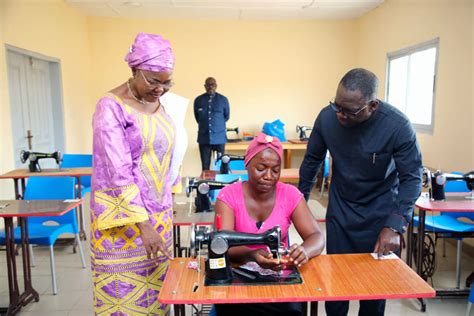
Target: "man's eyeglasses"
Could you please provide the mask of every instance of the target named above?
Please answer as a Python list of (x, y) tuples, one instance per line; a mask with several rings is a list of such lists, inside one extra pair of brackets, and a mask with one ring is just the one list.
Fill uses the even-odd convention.
[(158, 88), (160, 87), (164, 89), (169, 89), (175, 84), (171, 81), (166, 83), (162, 83), (158, 81), (154, 80), (147, 79), (143, 73), (144, 72), (140, 71), (141, 74), (143, 79), (147, 85), (151, 88)]
[(374, 101), (370, 101), (364, 106), (358, 110), (354, 112), (352, 112), (345, 110), (340, 106), (337, 103), (330, 101), (329, 104), (332, 109), (333, 110), (337, 113), (340, 113), (347, 117), (351, 118), (355, 118), (366, 108)]

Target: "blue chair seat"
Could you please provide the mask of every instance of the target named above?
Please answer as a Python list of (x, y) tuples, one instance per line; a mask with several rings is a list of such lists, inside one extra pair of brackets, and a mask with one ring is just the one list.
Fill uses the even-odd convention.
[[(74, 228), (72, 224), (65, 224), (54, 226), (49, 226), (38, 224), (29, 224), (29, 243), (33, 244), (44, 245), (54, 245), (59, 236), (65, 233), (72, 233), (70, 232), (78, 233)], [(21, 244), (21, 235), (20, 228), (18, 227), (14, 229), (15, 237), (15, 243)]]
[[(460, 220), (454, 217), (447, 215), (440, 215), (436, 216), (430, 215), (426, 215), (425, 222), (425, 228), (427, 231), (443, 233), (454, 233), (452, 232), (461, 233), (469, 233), (474, 232), (474, 224), (467, 223)], [(417, 227), (418, 225), (419, 219), (418, 215), (413, 217), (414, 226)]]

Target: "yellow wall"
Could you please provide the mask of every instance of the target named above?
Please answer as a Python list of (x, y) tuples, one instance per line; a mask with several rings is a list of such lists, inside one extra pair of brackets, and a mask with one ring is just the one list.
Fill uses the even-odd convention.
[[(191, 100), (186, 120), (186, 124), (190, 144), (183, 169), (185, 175), (198, 175), (200, 171), (198, 148), (196, 142), (197, 128), (192, 111), (192, 99), (204, 92), (203, 83), (207, 76), (215, 76), (219, 85), (218, 90), (229, 98), (231, 106), (231, 116), (228, 127), (238, 126), (241, 130), (255, 132), (260, 130), (264, 122), (280, 118), (286, 125), (287, 137), (296, 138), (296, 124), (312, 125), (318, 112), (334, 96), (338, 80), (355, 62), (354, 21), (168, 21), (136, 20), (113, 18), (91, 18), (89, 25), (92, 64), (95, 71), (92, 77), (92, 96), (97, 99), (106, 91), (123, 82), (130, 76), (130, 71), (123, 59), (137, 32), (141, 31), (161, 34), (171, 41), (176, 57), (173, 91)], [(293, 164), (296, 168), (301, 160), (296, 158)]]
[(473, 0), (435, 0), (387, 0), (384, 4), (358, 20), (358, 64), (374, 71), (382, 79), (380, 96), (384, 97), (386, 54), (409, 46), (440, 37), (436, 91), (434, 133), (431, 135), (418, 133), (418, 137), (423, 153), (424, 163), (429, 166), (446, 170), (468, 171), (474, 168), (474, 133), (473, 124), (474, 120), (473, 73)]
[[(0, 172), (5, 172), (13, 168), (13, 156), (17, 154), (12, 151), (11, 118), (7, 87), (5, 85), (6, 79), (5, 44), (7, 44), (55, 58), (60, 59), (62, 74), (65, 132), (66, 150), (71, 153), (90, 152), (92, 135), (90, 123), (93, 107), (89, 92), (89, 84), (90, 66), (88, 33), (86, 17), (60, 0), (35, 1), (31, 0), (8, 0), (2, 2), (0, 24), (3, 31), (0, 41), (1, 46), (0, 61), (0, 131), (2, 136), (1, 147), (1, 160)], [(0, 196), (12, 197), (10, 188), (12, 184), (4, 179), (0, 184)]]
[[(5, 58), (4, 41), (4, 25), (3, 21), (5, 21), (5, 3), (0, 0), (0, 46), (1, 44), (0, 53), (0, 135), (4, 135), (0, 143), (0, 167), (0, 173), (7, 172), (10, 167), (11, 169), (13, 158), (11, 136), (10, 116), (8, 95), (7, 90), (8, 89), (7, 82), (7, 78)], [(11, 183), (4, 183), (7, 181), (0, 181), (0, 197), (11, 198), (13, 192)]]
[[(192, 100), (203, 91), (203, 80), (210, 75), (217, 77), (220, 92), (228, 96), (231, 103), (231, 119), (228, 126), (238, 126), (243, 130), (257, 132), (264, 122), (280, 118), (286, 123), (287, 137), (295, 138), (295, 124), (312, 125), (318, 111), (334, 96), (337, 82), (349, 68), (360, 66), (373, 70), (381, 80), (381, 94), (382, 99), (385, 76), (386, 53), (440, 36), (439, 66), (436, 101), (435, 130), (433, 135), (418, 134), (425, 161), (430, 166), (464, 171), (474, 167), (473, 124), (474, 119), (473, 102), (473, 2), (466, 0), (389, 0), (367, 15), (352, 21), (267, 21), (138, 20), (112, 18), (86, 17), (60, 0), (0, 0), (0, 132), (2, 136), (0, 173), (13, 169), (12, 137), (8, 96), (4, 43), (60, 59), (62, 68), (67, 152), (91, 152), (91, 118), (96, 100), (105, 92), (125, 81), (131, 74), (123, 58), (135, 36), (140, 31), (158, 33), (171, 40), (177, 58), (174, 79), (176, 83), (173, 91)], [(195, 141), (197, 128), (193, 118), (191, 101), (186, 122), (190, 143), (183, 174), (194, 175), (199, 173), (199, 155)], [(0, 180), (0, 197), (11, 196), (11, 182)], [(292, 164), (297, 167), (302, 158), (298, 156)]]

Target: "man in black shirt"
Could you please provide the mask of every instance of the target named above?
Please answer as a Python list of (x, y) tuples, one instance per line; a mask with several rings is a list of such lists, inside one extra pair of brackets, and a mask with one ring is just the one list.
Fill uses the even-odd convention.
[[(315, 122), (308, 144), (306, 153), (300, 169), (300, 177), (299, 188), (307, 200), (314, 184), (316, 175), (328, 149), (332, 157), (332, 175), (326, 219), (327, 231), (327, 254), (375, 252), (380, 255), (399, 251), (401, 235), (405, 232), (412, 216), (413, 206), (421, 191), (422, 173), (421, 153), (416, 139), (416, 135), (407, 117), (394, 107), (376, 98), (379, 79), (371, 72), (364, 69), (353, 69), (344, 76), (339, 84), (334, 102), (332, 102), (320, 112)], [(359, 315), (384, 315), (385, 300), (360, 301)], [(327, 315), (348, 315), (349, 301), (326, 302)]]

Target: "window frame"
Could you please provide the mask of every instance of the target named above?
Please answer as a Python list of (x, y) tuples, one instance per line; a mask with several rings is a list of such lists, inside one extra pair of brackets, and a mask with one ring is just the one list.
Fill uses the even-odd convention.
[(432, 48), (436, 48), (435, 57), (434, 68), (433, 91), (433, 95), (431, 109), (431, 124), (419, 124), (411, 122), (413, 126), (416, 132), (424, 133), (429, 134), (433, 134), (434, 130), (435, 118), (436, 92), (438, 70), (439, 48), (440, 41), (438, 36), (437, 38), (411, 46), (404, 48), (394, 52), (387, 53), (386, 71), (385, 90), (385, 99), (388, 103), (390, 81), (389, 83), (390, 73), (390, 69), (391, 61), (395, 59), (411, 55), (418, 52)]

